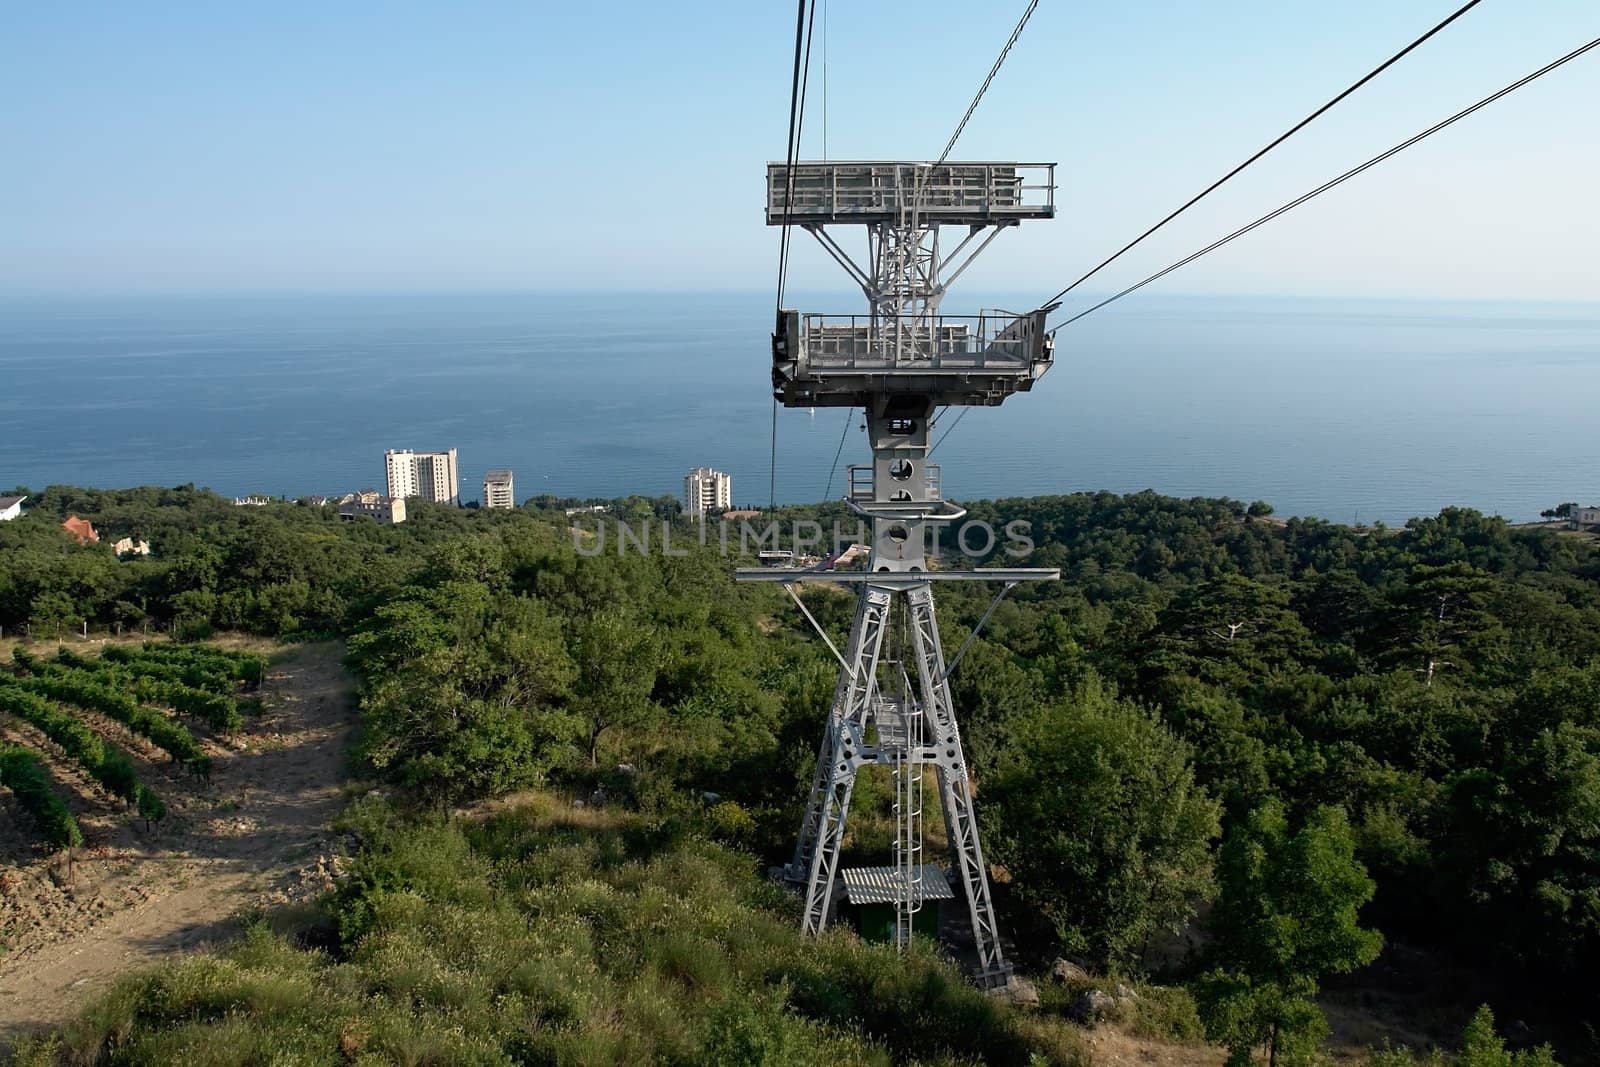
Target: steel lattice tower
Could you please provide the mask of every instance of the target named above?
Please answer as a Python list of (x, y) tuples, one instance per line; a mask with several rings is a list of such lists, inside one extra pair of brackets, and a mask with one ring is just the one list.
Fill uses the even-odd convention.
[[(949, 580), (1001, 582), (995, 604), (1018, 581), (1059, 577), (1053, 569), (942, 570), (929, 567), (927, 535), (964, 517), (965, 511), (942, 497), (939, 467), (928, 462), (930, 421), (940, 408), (995, 405), (1031, 387), (1052, 365), (1052, 342), (1045, 330), (1046, 308), (1020, 315), (997, 310), (957, 318), (939, 313), (945, 290), (1002, 231), (1027, 219), (1053, 218), (1054, 165), (987, 162), (811, 162), (768, 165), (766, 222), (809, 231), (862, 288), (869, 306), (865, 315), (827, 316), (780, 309), (772, 342), (774, 395), (787, 407), (858, 407), (863, 410), (873, 461), (849, 469), (846, 501), (871, 524), (870, 562), (865, 572), (740, 570), (740, 580), (781, 582), (810, 620), (792, 585), (801, 580), (859, 584), (859, 599), (847, 646), (842, 652), (828, 642), (841, 667), (795, 852), (783, 875), (803, 892), (803, 930), (818, 933), (830, 922), (838, 879), (840, 854), (855, 776), (864, 765), (887, 765), (895, 778), (896, 840), (892, 864), (875, 888), (896, 908), (896, 942), (909, 941), (916, 913), (945, 881), (944, 872), (924, 862), (922, 817), (925, 771), (933, 768), (950, 856), (972, 925), (980, 986), (1003, 986), (1012, 971), (1002, 952), (977, 825), (974, 799), (948, 679), (966, 646), (947, 665), (934, 609), (933, 582)], [(866, 267), (853, 260), (830, 230), (842, 226), (866, 227)], [(967, 232), (948, 253), (939, 244), (943, 227), (963, 227)]]

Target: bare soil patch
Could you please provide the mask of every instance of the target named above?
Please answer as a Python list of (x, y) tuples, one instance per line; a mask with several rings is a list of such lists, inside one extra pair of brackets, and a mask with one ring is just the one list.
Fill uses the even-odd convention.
[[(213, 642), (271, 655), (261, 716), (247, 716), (238, 737), (206, 742), (217, 765), (209, 785), (198, 783), (151, 748), (121, 735), (143, 779), (168, 802), (169, 818), (153, 831), (69, 765), (52, 761), (51, 776), (64, 787), (87, 840), (71, 864), (38, 856), (27, 829), (0, 817), (0, 1037), (0, 1048), (20, 1034), (60, 1023), (90, 994), (122, 972), (175, 950), (189, 950), (231, 934), (241, 911), (311, 898), (331, 885), (339, 855), (326, 825), (339, 810), (354, 719), (351, 681), (339, 664), (343, 649), (334, 642), (283, 648), (258, 640), (235, 638)], [(8, 724), (0, 733), (35, 744), (26, 727)]]
[(1132, 1034), (1122, 1027), (1111, 1024), (1102, 1024), (1087, 1032), (1085, 1038), (1094, 1067), (1221, 1067), (1226, 1059), (1225, 1050), (1213, 1047), (1173, 1043)]

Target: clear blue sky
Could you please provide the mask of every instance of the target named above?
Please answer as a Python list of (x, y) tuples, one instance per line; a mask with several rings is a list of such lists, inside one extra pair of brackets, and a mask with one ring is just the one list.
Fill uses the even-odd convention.
[[(771, 284), (777, 235), (761, 226), (762, 162), (783, 156), (793, 12), (790, 3), (273, 3), (8, 4), (0, 27), (0, 292), (151, 293), (518, 289), (761, 288)], [(955, 157), (1059, 161), (1061, 218), (1006, 235), (963, 285), (1041, 299), (1457, 6), (1455, 0), (1044, 1), (963, 139)], [(1599, 293), (1600, 54), (1594, 53), (1164, 283), (1164, 291), (1430, 297), (1595, 299)], [(1596, 0), (1489, 0), (1105, 277), (1107, 287), (1166, 262), (1600, 33)], [(936, 156), (1023, 4), (829, 0), (827, 150), (835, 159)], [(797, 245), (793, 286), (839, 288), (836, 271), (808, 241)], [(821, 154), (820, 40), (805, 154)]]

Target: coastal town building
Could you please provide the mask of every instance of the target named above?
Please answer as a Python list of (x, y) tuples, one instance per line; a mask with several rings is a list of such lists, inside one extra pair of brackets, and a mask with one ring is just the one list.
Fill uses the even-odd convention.
[(347, 496), (340, 501), (339, 513), (342, 520), (351, 521), (361, 518), (371, 518), (382, 524), (398, 524), (406, 521), (405, 499), (397, 497), (380, 495), (375, 490), (364, 490)]
[(684, 499), (686, 513), (691, 516), (703, 516), (709, 512), (727, 510), (731, 505), (731, 475), (706, 467), (699, 467), (690, 471), (684, 478)]
[(19, 517), (22, 513), (22, 503), (26, 499), (26, 495), (13, 495), (11, 496), (0, 496), (0, 521), (10, 521)]
[(483, 507), (491, 509), (513, 509), (515, 505), (512, 470), (489, 470), (485, 476), (482, 499)]
[(457, 450), (453, 448), (445, 451), (418, 452), (407, 449), (386, 451), (385, 460), (388, 497), (400, 499), (418, 497), (432, 502), (457, 505), (459, 501)]
[(125, 537), (114, 543), (113, 550), (119, 557), (128, 556), (148, 557), (151, 553), (151, 547), (148, 541), (136, 541), (131, 537)]
[(92, 523), (75, 515), (72, 515), (61, 524), (63, 529), (77, 540), (79, 544), (97, 543), (100, 538)]
[(251, 494), (246, 496), (234, 498), (233, 503), (236, 506), (266, 506), (273, 503), (272, 498), (259, 494)]
[(867, 564), (870, 554), (870, 549), (866, 544), (854, 543), (834, 558), (832, 564), (833, 568), (842, 570), (857, 569), (863, 569)]
[(1578, 507), (1573, 511), (1571, 521), (1574, 528), (1581, 529), (1591, 526), (1600, 525), (1600, 506)]
[(723, 513), (723, 518), (730, 521), (738, 521), (752, 519), (759, 517), (762, 513), (759, 509), (740, 509), (738, 510), (728, 510)]

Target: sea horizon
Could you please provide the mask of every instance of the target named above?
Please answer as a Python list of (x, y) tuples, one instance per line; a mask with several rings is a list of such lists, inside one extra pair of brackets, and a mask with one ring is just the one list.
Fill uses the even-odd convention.
[[(704, 464), (732, 473), (736, 505), (767, 505), (771, 415), (768, 343), (771, 291), (542, 292), (8, 296), (0, 301), (0, 413), (9, 431), (0, 442), (0, 485), (122, 487), (195, 483), (227, 496), (332, 494), (382, 486), (385, 448), (459, 449), (463, 501), (477, 498), (485, 469), (512, 468), (519, 500), (544, 493), (577, 498), (678, 495), (685, 471)], [(1459, 505), (1525, 522), (1559, 502), (1600, 496), (1578, 435), (1589, 398), (1600, 394), (1600, 303), (1143, 294), (1060, 332), (1054, 368), (1028, 393), (936, 426), (946, 493), (957, 501), (1098, 490), (1266, 500), (1281, 515), (1391, 524)], [(801, 504), (840, 494), (846, 466), (866, 456), (842, 409), (779, 411), (776, 501)], [(860, 303), (859, 293), (791, 293), (793, 305), (846, 312)], [(1015, 295), (964, 296), (952, 314), (981, 306), (1026, 307)]]

